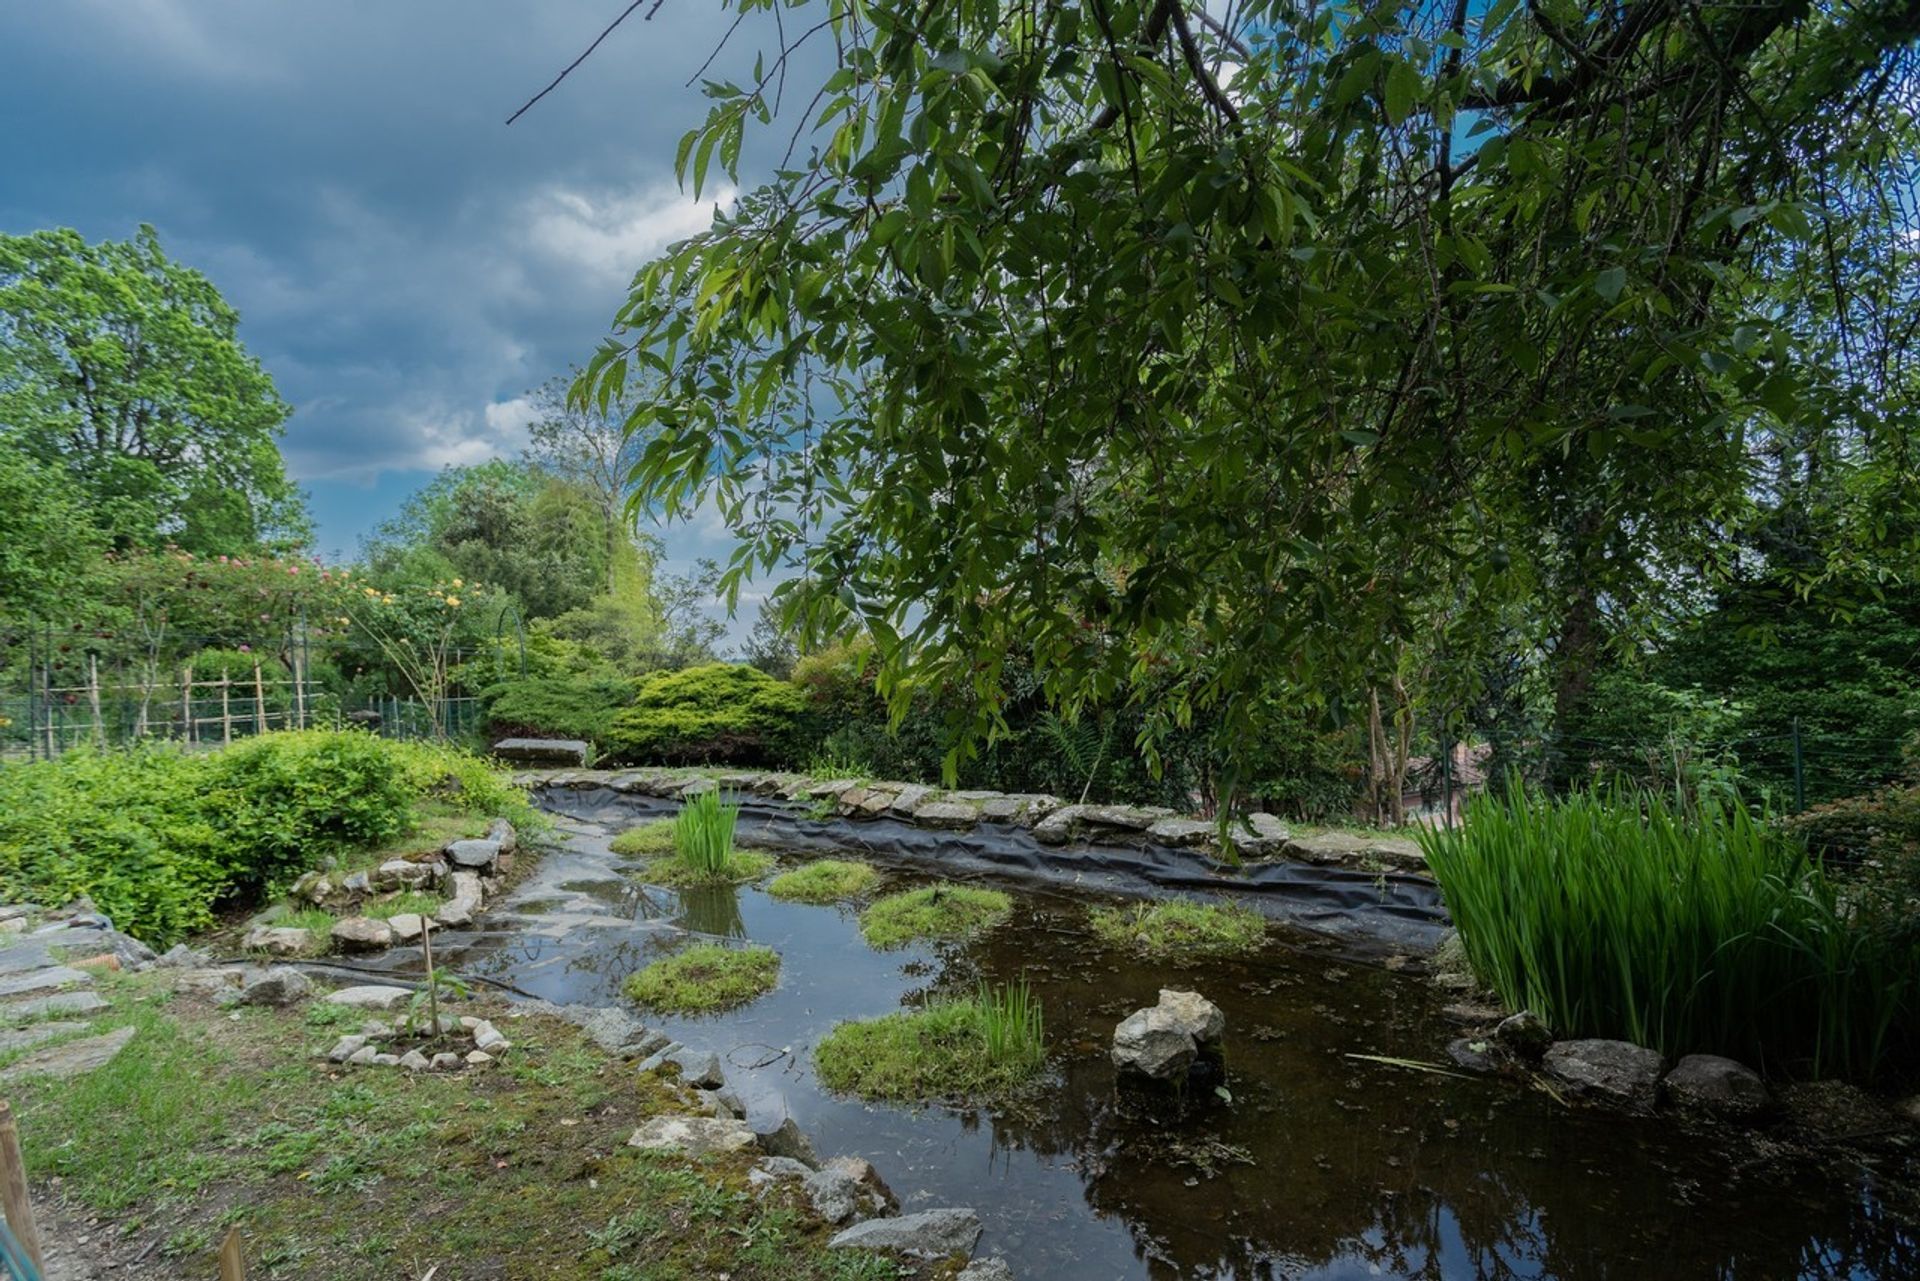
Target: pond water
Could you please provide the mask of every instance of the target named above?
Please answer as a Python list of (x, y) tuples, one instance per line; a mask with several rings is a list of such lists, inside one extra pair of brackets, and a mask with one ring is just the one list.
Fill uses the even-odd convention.
[[(822, 1151), (870, 1157), (909, 1209), (972, 1205), (987, 1224), (980, 1251), (1005, 1254), (1022, 1278), (1899, 1278), (1920, 1276), (1920, 1236), (1895, 1205), (1911, 1208), (1910, 1193), (1885, 1194), (1867, 1168), (1782, 1164), (1754, 1139), (1683, 1133), (1672, 1121), (1574, 1111), (1514, 1082), (1438, 1075), (1354, 1057), (1365, 1054), (1436, 1062), (1458, 1029), (1442, 1011), (1445, 998), (1377, 943), (1276, 926), (1264, 951), (1242, 963), (1147, 963), (1097, 946), (1084, 925), (1089, 893), (1003, 881), (1018, 905), (1009, 924), (966, 944), (875, 952), (862, 940), (851, 908), (786, 904), (751, 886), (675, 893), (636, 884), (606, 842), (619, 825), (602, 807), (597, 822), (562, 819), (563, 849), (545, 858), (459, 958), (459, 966), (553, 1001), (616, 1005), (627, 974), (701, 935), (769, 944), (784, 958), (778, 990), (745, 1008), (716, 1017), (649, 1019), (679, 1039), (720, 1054), (756, 1121), (791, 1115)], [(839, 1020), (879, 1016), (935, 992), (1025, 977), (1043, 1004), (1050, 1045), (1049, 1084), (1029, 1103), (986, 1111), (871, 1105), (823, 1091), (810, 1068), (809, 1047)], [(1230, 1102), (1209, 1096), (1182, 1104), (1118, 1087), (1106, 1053), (1113, 1024), (1167, 986), (1198, 989), (1226, 1011)], [(887, 889), (925, 879), (915, 870), (891, 868)], [(661, 811), (635, 800), (634, 818)]]

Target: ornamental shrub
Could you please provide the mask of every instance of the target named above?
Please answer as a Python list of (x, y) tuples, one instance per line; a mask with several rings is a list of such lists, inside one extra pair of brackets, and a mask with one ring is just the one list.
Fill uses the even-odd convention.
[(604, 741), (607, 756), (630, 763), (784, 765), (794, 761), (805, 700), (799, 689), (746, 665), (712, 664), (650, 675), (637, 682), (631, 706), (613, 715)]
[(520, 734), (536, 737), (559, 737), (603, 743), (615, 713), (632, 703), (635, 682), (613, 677), (557, 676), (512, 680), (489, 686), (482, 694), (491, 735)]

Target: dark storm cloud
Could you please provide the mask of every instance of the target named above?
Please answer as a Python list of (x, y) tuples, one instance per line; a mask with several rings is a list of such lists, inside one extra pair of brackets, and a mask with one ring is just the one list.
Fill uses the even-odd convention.
[(633, 17), (556, 92), (509, 129), (502, 122), (625, 6), (612, 0), (487, 4), (450, 0), (270, 3), (265, 0), (61, 0), (0, 7), (0, 227), (13, 231), (70, 224), (92, 238), (124, 238), (142, 220), (156, 224), (170, 253), (204, 270), (243, 313), (243, 337), (297, 408), (284, 445), (292, 473), (321, 497), (322, 546), (337, 546), (354, 513), (336, 490), (381, 482), (383, 505), (396, 476), (516, 450), (526, 420), (523, 391), (592, 352), (638, 263), (706, 223), (711, 209), (680, 194), (671, 177), (673, 146), (708, 105), (686, 82), (726, 27), (718, 4), (670, 0), (650, 23)]

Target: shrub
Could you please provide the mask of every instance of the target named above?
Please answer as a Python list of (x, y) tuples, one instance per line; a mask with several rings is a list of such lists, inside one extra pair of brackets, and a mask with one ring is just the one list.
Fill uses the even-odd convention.
[(606, 735), (606, 751), (612, 758), (631, 763), (702, 763), (783, 764), (793, 760), (804, 700), (799, 690), (749, 666), (714, 663), (675, 672), (658, 672), (639, 681), (629, 707), (613, 716)]
[(605, 739), (615, 714), (633, 700), (634, 682), (610, 677), (556, 676), (510, 680), (492, 685), (482, 692), (490, 733), (580, 739), (599, 744)]
[(1011, 912), (1011, 899), (1001, 891), (944, 883), (893, 894), (876, 901), (862, 913), (860, 920), (863, 935), (872, 946), (883, 948), (898, 946), (919, 938), (947, 939), (960, 938), (1001, 923)]
[(866, 864), (830, 859), (822, 859), (785, 873), (773, 880), (767, 889), (774, 897), (812, 904), (827, 904), (859, 896), (870, 890), (879, 880), (879, 873)]
[(533, 813), (525, 797), (477, 758), (449, 747), (390, 742), (359, 731), (304, 731), (264, 734), (222, 751), (192, 755), (153, 745), (111, 754), (77, 750), (57, 760), (0, 766), (0, 894), (11, 900), (60, 904), (85, 894), (123, 930), (162, 946), (212, 924), (215, 904), (228, 898), (255, 898), (330, 854), (384, 844), (411, 830), (416, 802), (428, 797), (529, 825)]
[(1031, 1083), (1046, 1063), (1042, 1013), (1025, 982), (1006, 988), (981, 987), (972, 997), (937, 1001), (922, 1010), (900, 1012), (872, 1020), (842, 1023), (830, 1031), (815, 1047), (815, 1061), (820, 1080), (829, 1088), (873, 1099), (924, 1101), (933, 1099), (972, 1100), (1011, 1093)]
[(652, 1008), (668, 1012), (699, 1013), (734, 1007), (752, 1000), (775, 987), (780, 967), (779, 954), (767, 947), (734, 948), (716, 944), (699, 944), (651, 964), (627, 978), (622, 988), (631, 999)]
[(1920, 930), (1920, 786), (1904, 785), (1817, 806), (1785, 821), (1784, 829), (1802, 839), (1832, 875), (1838, 876), (1860, 914), (1876, 927), (1900, 931)]
[(1088, 918), (1094, 935), (1107, 946), (1130, 949), (1155, 958), (1203, 957), (1227, 955), (1256, 950), (1265, 940), (1266, 920), (1256, 911), (1234, 904), (1217, 905), (1179, 899), (1150, 904), (1095, 907)]
[(1623, 791), (1577, 793), (1557, 802), (1517, 789), (1471, 801), (1463, 827), (1426, 829), (1420, 837), (1475, 974), (1511, 1006), (1535, 1011), (1562, 1035), (1625, 1038), (1672, 1055), (1711, 1051), (1778, 1068), (1870, 1075), (1889, 1056), (1912, 1045), (1920, 1003), (1920, 940), (1912, 932), (1870, 929), (1842, 908), (1831, 882), (1798, 842), (1738, 807), (1709, 803), (1685, 817), (1660, 796)]

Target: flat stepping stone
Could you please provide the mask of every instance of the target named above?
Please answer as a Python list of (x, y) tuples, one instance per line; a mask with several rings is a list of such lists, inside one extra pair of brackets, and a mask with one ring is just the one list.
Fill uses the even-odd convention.
[(557, 762), (584, 765), (591, 747), (583, 740), (520, 738), (505, 738), (494, 743), (492, 749), (494, 755), (503, 760), (525, 763), (542, 763)]
[(11, 1053), (72, 1033), (84, 1030), (88, 1025), (82, 1021), (52, 1021), (37, 1024), (21, 1029), (0, 1031), (0, 1054)]
[(0, 1007), (0, 1017), (19, 1019), (43, 1018), (52, 1015), (89, 1015), (109, 1009), (110, 1003), (91, 990), (57, 993)]
[(53, 954), (51, 942), (43, 940), (33, 940), (15, 944), (0, 950), (0, 975), (16, 974), (26, 971), (39, 969), (55, 964), (58, 958)]
[(33, 1075), (49, 1075), (61, 1078), (68, 1078), (92, 1071), (111, 1061), (135, 1035), (136, 1029), (128, 1025), (96, 1037), (90, 1037), (43, 1049), (28, 1055), (0, 1071), (0, 1080), (11, 1080)]
[(336, 990), (323, 999), (328, 1003), (358, 1008), (386, 1010), (409, 1001), (415, 993), (411, 989), (389, 985), (357, 985)]
[(93, 982), (92, 976), (83, 971), (66, 966), (57, 965), (47, 968), (0, 978), (0, 998), (70, 987), (85, 987)]

